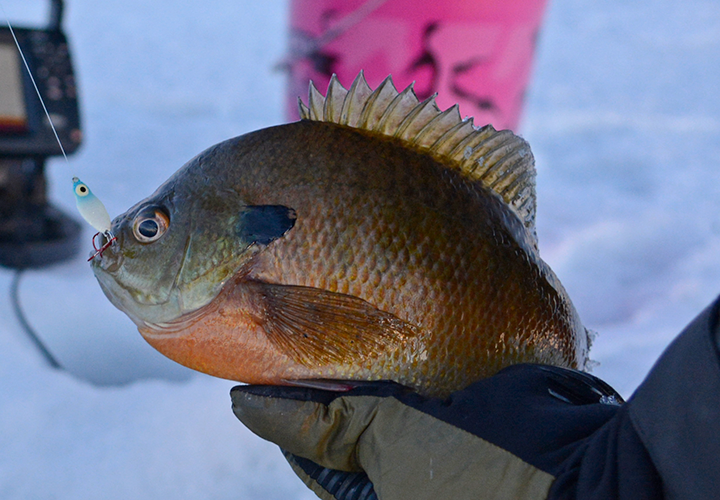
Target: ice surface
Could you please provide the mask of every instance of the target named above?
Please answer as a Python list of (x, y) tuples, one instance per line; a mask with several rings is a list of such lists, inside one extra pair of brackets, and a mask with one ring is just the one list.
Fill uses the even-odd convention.
[[(536, 154), (538, 170), (538, 230), (541, 252), (567, 288), (587, 326), (599, 332), (591, 357), (601, 363), (595, 372), (628, 398), (664, 347), (720, 290), (720, 96), (715, 89), (720, 78), (720, 5), (713, 1), (557, 1), (550, 2), (522, 129)], [(129, 320), (107, 303), (82, 256), (76, 261), (24, 276), (20, 295), (30, 321), (70, 373), (55, 372), (45, 366), (12, 315), (8, 293), (12, 272), (0, 269), (0, 499), (315, 498), (292, 473), (277, 449), (246, 431), (231, 413), (228, 392), (233, 383), (191, 373), (162, 357), (144, 343)], [(53, 202), (74, 214), (71, 176), (82, 177), (114, 216), (149, 194), (184, 162), (217, 141), (282, 121), (284, 79), (271, 68), (284, 56), (287, 5), (278, 1), (185, 2), (125, 0), (68, 0), (65, 27), (71, 38), (82, 97), (85, 143), (68, 165), (55, 159), (48, 167)], [(36, 19), (38, 0), (1, 0), (12, 20)], [(89, 253), (91, 228), (84, 233)]]

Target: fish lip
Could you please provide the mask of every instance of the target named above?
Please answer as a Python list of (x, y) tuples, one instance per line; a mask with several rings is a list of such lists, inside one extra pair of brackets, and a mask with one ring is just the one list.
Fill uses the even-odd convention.
[[(102, 251), (93, 251), (90, 255), (91, 268), (94, 270), (96, 269), (100, 269), (108, 273), (116, 273), (123, 264), (124, 258), (122, 251), (122, 241), (116, 236), (112, 244)], [(113, 234), (118, 234), (114, 232)]]
[(123, 260), (122, 254), (118, 251), (117, 255), (110, 258), (101, 254), (97, 254), (94, 251), (91, 255), (92, 259), (91, 265), (94, 269), (98, 269), (108, 274), (115, 273), (119, 270), (122, 264)]

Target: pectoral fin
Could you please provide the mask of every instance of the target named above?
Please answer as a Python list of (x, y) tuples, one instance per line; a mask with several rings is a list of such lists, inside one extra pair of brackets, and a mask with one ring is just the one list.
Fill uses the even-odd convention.
[(248, 283), (255, 303), (256, 319), (265, 331), (270, 341), (300, 364), (322, 364), (361, 359), (380, 353), (392, 344), (399, 344), (417, 335), (417, 328), (357, 297), (310, 287), (281, 285), (254, 282)]

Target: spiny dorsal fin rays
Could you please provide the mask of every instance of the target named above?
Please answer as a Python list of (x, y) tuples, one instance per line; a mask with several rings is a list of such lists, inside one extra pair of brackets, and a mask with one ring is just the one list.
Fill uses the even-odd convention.
[[(363, 108), (362, 116), (359, 123), (359, 127), (368, 130), (374, 130), (388, 106), (398, 94), (391, 77), (389, 75), (369, 97)], [(364, 74), (362, 78), (364, 81)]]
[(341, 114), (346, 96), (347, 96), (348, 92), (339, 82), (335, 74), (333, 74), (329, 83), (324, 105), (324, 113), (325, 121), (336, 123), (340, 123)]
[(373, 130), (389, 136), (393, 136), (410, 112), (417, 106), (419, 102), (413, 90), (413, 83), (396, 96), (389, 104), (376, 125)]
[(353, 127), (357, 127), (362, 117), (362, 112), (364, 107), (373, 91), (367, 83), (364, 78), (356, 78), (349, 90), (342, 108), (340, 120), (340, 124), (347, 125)]
[(462, 122), (459, 111), (459, 107), (457, 104), (432, 117), (430, 121), (421, 129), (418, 132), (414, 138), (410, 138), (413, 144), (431, 144), (430, 148), (435, 147), (437, 140), (448, 134), (453, 127), (461, 126)]
[(324, 116), (324, 96), (311, 84), (310, 88), (308, 101), (309, 111), (309, 119), (317, 121), (325, 121)]
[(389, 76), (373, 91), (366, 82), (362, 71), (348, 90), (342, 86), (335, 75), (331, 78), (325, 97), (310, 83), (308, 107), (299, 100), (300, 117), (307, 120), (331, 122), (362, 129), (398, 138), (417, 148), (430, 153), (450, 168), (456, 168), (469, 178), (479, 181), (502, 197), (520, 218), (534, 237), (535, 197), (535, 174), (534, 159), (528, 143), (508, 130), (496, 131), (490, 124), (476, 129), (471, 119), (462, 120), (457, 104), (442, 112), (435, 102), (435, 95), (420, 103), (411, 85), (399, 93)]
[(476, 130), (473, 124), (473, 118), (468, 118), (470, 119), (463, 120), (455, 125), (438, 139), (431, 147), (438, 154), (442, 156), (450, 156), (450, 154), (463, 139)]
[(421, 130), (431, 121), (438, 116), (441, 112), (435, 101), (436, 95), (434, 95), (421, 103), (415, 105), (402, 121), (398, 125), (394, 136), (405, 140), (413, 144), (415, 139)]

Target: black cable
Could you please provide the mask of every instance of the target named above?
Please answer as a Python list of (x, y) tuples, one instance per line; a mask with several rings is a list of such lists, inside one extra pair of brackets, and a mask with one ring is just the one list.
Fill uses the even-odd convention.
[(43, 356), (51, 367), (57, 369), (61, 370), (62, 367), (54, 356), (53, 356), (40, 339), (28, 322), (21, 308), (18, 291), (20, 279), (22, 274), (22, 270), (18, 270), (14, 276), (11, 285), (11, 298), (14, 311), (19, 322), (31, 340), (40, 351)]

